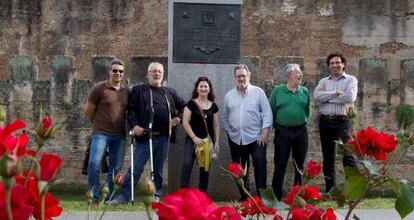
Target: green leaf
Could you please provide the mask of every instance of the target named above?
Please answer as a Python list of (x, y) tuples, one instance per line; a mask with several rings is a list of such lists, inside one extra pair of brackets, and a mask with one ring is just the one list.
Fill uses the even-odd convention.
[(399, 181), (393, 178), (390, 178), (389, 182), (396, 196), (399, 197), (401, 195), (400, 190), (400, 185)]
[(369, 172), (370, 174), (380, 176), (381, 174), (379, 172), (378, 168), (373, 164), (371, 160), (362, 160), (360, 161)]
[(272, 187), (268, 187), (266, 188), (261, 188), (259, 189), (261, 197), (262, 200), (264, 205), (269, 208), (275, 208), (277, 205), (278, 201), (274, 194), (273, 189)]
[(395, 208), (398, 212), (400, 214), (401, 218), (404, 218), (411, 213), (414, 209), (414, 192), (412, 188), (413, 186), (408, 181), (404, 179), (400, 181), (400, 195), (397, 199), (395, 203)]
[(354, 145), (350, 144), (344, 144), (342, 145), (344, 149), (354, 154), (356, 153), (355, 150)]
[(336, 146), (336, 160), (341, 161), (343, 160), (344, 150), (343, 144), (341, 140), (340, 139), (336, 141), (334, 141)]
[(366, 188), (367, 183), (365, 179), (359, 172), (356, 168), (350, 167), (344, 167), (345, 171), (346, 177), (344, 188), (343, 190), (346, 198), (349, 200), (354, 201), (361, 197), (364, 193)]
[(345, 204), (346, 199), (345, 198), (340, 189), (339, 190), (336, 186), (330, 189), (329, 193), (335, 200), (338, 206), (339, 207), (343, 207)]

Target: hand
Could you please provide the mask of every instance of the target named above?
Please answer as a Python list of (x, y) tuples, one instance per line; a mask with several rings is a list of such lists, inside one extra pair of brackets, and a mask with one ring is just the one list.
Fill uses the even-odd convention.
[(172, 127), (173, 127), (177, 126), (180, 122), (180, 118), (178, 117), (174, 117), (171, 121), (171, 123)]
[(268, 133), (268, 129), (264, 129), (263, 128), (262, 133), (258, 138), (257, 143), (260, 147), (265, 146), (265, 145), (267, 141)]
[(144, 135), (144, 131), (146, 130), (141, 127), (137, 125), (135, 126), (134, 126), (133, 130), (136, 136), (139, 137)]
[(197, 136), (193, 136), (192, 141), (193, 139), (193, 141), (197, 147), (203, 144), (204, 144), (204, 143), (203, 139), (198, 138)]
[(342, 91), (338, 90), (335, 92), (336, 97), (337, 96), (342, 95), (344, 93)]
[(220, 148), (218, 143), (216, 143), (213, 150), (214, 150), (215, 153), (218, 154), (220, 153)]

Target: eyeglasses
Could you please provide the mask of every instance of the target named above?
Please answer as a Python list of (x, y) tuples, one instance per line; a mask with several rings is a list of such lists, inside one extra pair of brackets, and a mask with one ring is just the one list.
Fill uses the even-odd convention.
[(124, 73), (124, 70), (116, 69), (112, 69), (113, 74), (114, 73), (119, 73), (117, 72), (121, 73)]

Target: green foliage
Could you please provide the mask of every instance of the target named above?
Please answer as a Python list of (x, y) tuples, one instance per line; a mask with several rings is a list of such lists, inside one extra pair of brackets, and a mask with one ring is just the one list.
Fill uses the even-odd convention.
[(412, 106), (407, 104), (401, 104), (395, 108), (395, 116), (400, 129), (401, 128), (406, 129), (411, 126), (414, 121), (414, 111)]
[(360, 174), (358, 170), (352, 167), (345, 167), (346, 181), (343, 189), (345, 197), (350, 200), (354, 201), (358, 199), (364, 195), (366, 189), (367, 183), (367, 182), (364, 177)]
[(414, 198), (413, 185), (406, 180), (405, 181), (404, 179), (400, 181), (400, 188), (399, 186), (400, 191), (400, 195), (397, 199), (395, 203), (395, 208), (398, 212), (400, 214), (401, 218), (404, 218), (414, 210)]
[(67, 101), (66, 100), (63, 104), (64, 108), (67, 110), (71, 110), (73, 106), (73, 104), (71, 102)]
[(274, 194), (273, 189), (272, 187), (266, 187), (268, 188), (263, 188), (259, 189), (260, 191), (261, 198), (263, 202), (264, 205), (269, 208), (275, 208), (279, 210), (281, 209), (285, 209), (289, 208), (285, 203), (278, 201)]

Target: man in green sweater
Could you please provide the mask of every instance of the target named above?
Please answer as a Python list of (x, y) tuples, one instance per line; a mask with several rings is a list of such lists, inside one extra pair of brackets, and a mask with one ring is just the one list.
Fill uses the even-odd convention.
[(308, 137), (306, 124), (308, 123), (311, 110), (310, 97), (308, 89), (300, 85), (302, 80), (303, 74), (298, 64), (288, 64), (281, 70), (286, 83), (276, 86), (273, 90), (270, 97), (270, 103), (273, 114), (273, 123), (275, 130), (274, 144), (275, 148), (274, 153), (274, 159), (275, 169), (272, 184), (273, 189), (278, 200), (281, 200), (283, 195), (282, 188), (285, 172), (290, 153), (292, 150), (292, 157), (297, 166), (295, 170), (294, 184), (301, 184), (301, 176), (297, 169), (303, 170), (303, 166), (306, 156), (308, 148)]

